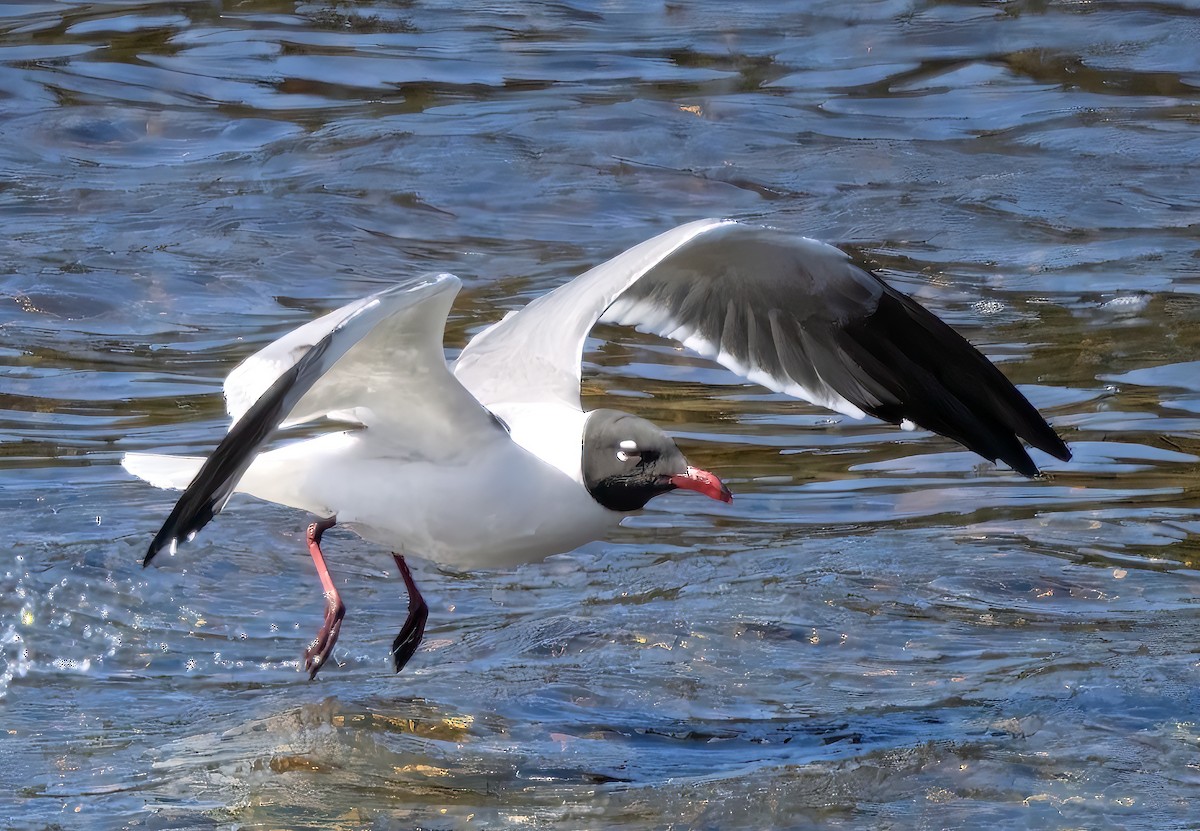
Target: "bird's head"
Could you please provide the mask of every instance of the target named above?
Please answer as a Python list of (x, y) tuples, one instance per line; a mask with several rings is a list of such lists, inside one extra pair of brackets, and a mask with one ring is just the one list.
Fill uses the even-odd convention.
[(732, 495), (714, 474), (691, 466), (670, 437), (649, 421), (617, 410), (601, 409), (590, 413), (584, 426), (582, 456), (582, 471), (585, 486), (596, 501), (612, 511), (627, 512), (639, 510), (652, 498), (679, 488), (695, 491), (724, 502), (732, 502)]

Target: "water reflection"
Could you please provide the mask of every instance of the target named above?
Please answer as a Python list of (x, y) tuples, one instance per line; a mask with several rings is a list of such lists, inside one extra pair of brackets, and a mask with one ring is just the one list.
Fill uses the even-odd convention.
[[(0, 286), (0, 496), (9, 553), (0, 571), (0, 682), (8, 740), (4, 780), (22, 828), (84, 819), (95, 827), (662, 827), (1189, 827), (1194, 798), (1196, 566), (1200, 529), (1196, 134), (1198, 17), (1182, 4), (935, 3), (448, 6), (444, 4), (33, 2), (0, 5), (0, 212), (6, 228)], [(982, 463), (940, 438), (842, 419), (761, 391), (648, 336), (606, 328), (590, 348), (584, 388), (590, 406), (619, 405), (666, 425), (697, 464), (720, 471), (739, 496), (731, 507), (666, 498), (610, 541), (508, 573), (457, 575), (420, 567), (432, 611), (427, 646), (399, 678), (385, 664), (403, 600), (386, 556), (335, 530), (330, 549), (351, 608), (333, 669), (312, 685), (297, 670), (321, 602), (293, 512), (243, 500), (180, 556), (144, 572), (139, 560), (171, 497), (128, 480), (114, 464), (124, 450), (206, 453), (225, 430), (219, 382), (237, 360), (299, 322), (401, 276), (437, 269), (464, 276), (449, 344), (607, 256), (674, 224), (710, 214), (757, 220), (847, 246), (952, 323), (998, 361), (1071, 443), (1077, 457), (1032, 483)]]

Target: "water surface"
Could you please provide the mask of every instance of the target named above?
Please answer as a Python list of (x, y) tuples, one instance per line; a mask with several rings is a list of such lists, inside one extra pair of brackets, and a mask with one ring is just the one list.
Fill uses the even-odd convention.
[[(0, 6), (0, 515), (7, 535), (0, 584), (0, 805), (19, 828), (1194, 828), (1199, 824), (1200, 434), (1200, 15), (1191, 3), (538, 3), (30, 2)], [(140, 556), (173, 501), (116, 466), (123, 451), (208, 452), (225, 432), (220, 380), (242, 357), (301, 322), (401, 277), (447, 269), (465, 280), (447, 338), (452, 349), (488, 322), (618, 251), (679, 223), (708, 215), (759, 221), (844, 246), (958, 328), (1004, 368), (1074, 447), (1069, 464), (1039, 456), (1051, 478), (1029, 482), (930, 435), (845, 419), (758, 389), (655, 338), (604, 328), (588, 353), (586, 404), (628, 408), (667, 427), (697, 464), (720, 472), (738, 495), (732, 506), (668, 496), (607, 541), (511, 571), (462, 575), (417, 567), (432, 612), (425, 646), (401, 676), (389, 672), (387, 650), (404, 616), (403, 588), (387, 555), (335, 528), (326, 547), (350, 609), (336, 659), (313, 684), (298, 669), (322, 605), (295, 511), (240, 498), (188, 548), (145, 571)]]

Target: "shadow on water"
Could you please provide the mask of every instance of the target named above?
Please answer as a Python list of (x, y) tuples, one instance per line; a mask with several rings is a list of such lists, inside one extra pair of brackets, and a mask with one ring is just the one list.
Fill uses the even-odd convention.
[[(0, 574), (0, 744), (13, 827), (211, 828), (614, 827), (630, 828), (1193, 827), (1196, 798), (1200, 412), (1197, 136), (1200, 18), (1185, 4), (942, 3), (445, 6), (436, 3), (30, 2), (0, 6), (0, 253), (0, 507), (7, 552)], [(220, 382), (240, 358), (301, 322), (404, 275), (449, 269), (465, 279), (446, 339), (452, 351), (489, 322), (612, 254), (676, 223), (709, 215), (736, 216), (840, 244), (950, 322), (994, 359), (1073, 446), (1069, 464), (1038, 456), (1048, 477), (1027, 482), (932, 435), (850, 420), (763, 391), (654, 337), (605, 326), (587, 346), (585, 404), (624, 407), (664, 425), (698, 465), (719, 471), (738, 496), (730, 507), (665, 497), (607, 541), (508, 572), (454, 574), (417, 566), (432, 611), (426, 644), (401, 676), (390, 673), (386, 653), (404, 614), (403, 589), (382, 553), (335, 528), (328, 551), (350, 608), (335, 660), (313, 684), (298, 671), (322, 603), (294, 512), (241, 498), (191, 545), (146, 571), (140, 557), (173, 498), (128, 478), (116, 464), (124, 451), (206, 453), (225, 432)]]

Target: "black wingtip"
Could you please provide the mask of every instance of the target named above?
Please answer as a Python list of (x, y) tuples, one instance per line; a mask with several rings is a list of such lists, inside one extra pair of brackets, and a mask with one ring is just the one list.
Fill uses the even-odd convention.
[(1046, 444), (1035, 444), (1034, 446), (1041, 450), (1048, 453), (1061, 461), (1069, 461), (1072, 457), (1073, 453), (1067, 444), (1051, 429), (1051, 434), (1053, 437), (1054, 441)]
[[(143, 567), (147, 566), (156, 555), (165, 548), (173, 553), (178, 545), (192, 540), (196, 535), (218, 512), (217, 503), (202, 485), (201, 476), (185, 491), (152, 541), (143, 560)], [(197, 482), (201, 482), (201, 486), (197, 488)]]
[(178, 509), (178, 505), (171, 515), (157, 533), (151, 542), (148, 548), (142, 563), (143, 568), (148, 567), (151, 562), (164, 547), (170, 545), (172, 534), (170, 529)]
[[(1046, 474), (1037, 467), (1026, 451), (1022, 447), (1022, 458), (1011, 459), (1005, 458), (1000, 459), (1010, 466), (1013, 470), (1029, 478), (1043, 478)], [(1053, 434), (1055, 439), (1054, 443), (1044, 442), (1034, 442), (1025, 437), (1034, 447), (1046, 453), (1063, 462), (1069, 461), (1072, 457), (1072, 451), (1061, 438)]]
[(1011, 454), (1007, 457), (1003, 457), (999, 460), (1007, 464), (1016, 472), (1028, 478), (1035, 478), (1041, 475), (1041, 471), (1026, 451), (1022, 447), (1019, 454)]
[(211, 455), (206, 460), (178, 501), (151, 543), (143, 562), (143, 568), (164, 548), (173, 548), (184, 542), (190, 542), (201, 529), (219, 513), (243, 473), (249, 466), (260, 447), (293, 404), (287, 400), (298, 376), (319, 361), (329, 347), (331, 336), (327, 336), (307, 351), (298, 363), (283, 373), (234, 425)]
[[(1025, 440), (1031, 446), (1061, 461), (1069, 461), (1072, 456), (1071, 450), (1056, 432), (1014, 387), (1011, 391), (1020, 399), (1009, 397), (1009, 403), (1015, 415), (1005, 425), (1018, 437)], [(1018, 472), (1031, 477), (1040, 476), (1040, 471), (1030, 459), (1028, 452), (1022, 447), (1019, 461), (1023, 461), (1032, 472), (1027, 471), (1025, 465), (1015, 464), (1007, 458), (1000, 457)]]
[[(1040, 478), (1045, 476), (1044, 472), (1040, 469), (1023, 446), (1016, 444), (1015, 449), (1000, 455), (994, 460), (1002, 461), (1016, 472), (1029, 478)], [(1053, 437), (1053, 442), (1045, 441), (1042, 436), (1038, 436), (1038, 441), (1032, 440), (1027, 433), (1018, 434), (1037, 449), (1048, 454), (1061, 461), (1069, 461), (1072, 456), (1072, 451), (1053, 431), (1046, 422), (1042, 422), (1041, 427)]]
[(883, 284), (884, 290), (874, 313), (845, 327), (848, 338), (841, 345), (859, 366), (867, 370), (864, 380), (875, 384), (896, 403), (863, 408), (866, 412), (896, 424), (906, 418), (926, 429), (949, 437), (988, 460), (1003, 462), (1018, 474), (1034, 479), (1042, 474), (1021, 441), (1064, 462), (1072, 457), (1069, 448), (1030, 402), (995, 365), (940, 319), (906, 296)]
[(151, 543), (143, 560), (142, 564), (143, 568), (147, 568), (153, 559), (161, 550), (162, 546), (157, 536), (156, 536), (155, 540)]

